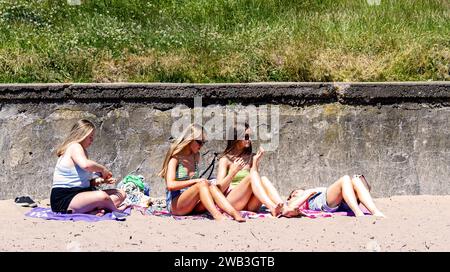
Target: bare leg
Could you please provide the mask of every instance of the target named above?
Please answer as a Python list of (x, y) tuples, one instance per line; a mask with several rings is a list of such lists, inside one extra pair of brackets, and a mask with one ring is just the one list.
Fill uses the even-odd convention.
[(240, 214), (230, 203), (223, 194), (218, 187), (214, 185), (210, 185), (209, 188), (212, 196), (216, 204), (223, 210), (231, 216), (237, 221), (240, 222), (244, 222), (246, 221)]
[(271, 200), (275, 203), (284, 203), (284, 201), (283, 200), (274, 186), (266, 176), (262, 176), (261, 178), (261, 182), (267, 194)]
[(87, 213), (96, 210), (106, 209), (112, 211), (119, 211), (109, 195), (103, 191), (93, 191), (89, 192), (83, 192), (76, 195), (72, 200), (69, 205), (68, 209), (75, 213)]
[(203, 213), (207, 211), (206, 207), (201, 203), (203, 202), (198, 202), (196, 206), (194, 207), (193, 212), (198, 213)]
[(262, 184), (260, 175), (255, 166), (250, 170), (251, 180), (251, 184), (252, 190), (255, 196), (270, 210), (272, 215), (276, 216), (280, 215), (283, 207), (283, 203), (274, 203), (271, 199), (267, 194)]
[(261, 146), (256, 155), (253, 156), (252, 161), (252, 166), (250, 171), (251, 179), (252, 190), (254, 194), (271, 212), (272, 216), (280, 216), (284, 205), (284, 203), (278, 195), (280, 202), (275, 202), (271, 199), (266, 191), (259, 173), (259, 166), (263, 155), (265, 151)]
[(232, 189), (230, 193), (226, 197), (229, 202), (236, 210), (240, 211), (244, 209), (247, 205), (253, 193), (252, 194), (251, 181), (251, 177), (252, 176), (248, 175), (235, 187)]
[[(110, 197), (114, 204), (117, 208), (121, 205), (126, 198), (126, 193), (124, 190), (118, 189), (107, 189), (109, 190), (104, 190)], [(121, 210), (122, 210), (127, 207), (122, 207), (118, 209)]]
[(262, 205), (262, 203), (253, 193), (246, 207), (246, 210), (257, 212), (261, 207)]
[(343, 198), (345, 200), (350, 209), (354, 212), (355, 216), (363, 216), (364, 214), (360, 209), (357, 200), (353, 187), (351, 178), (347, 174), (338, 180), (327, 188), (327, 204), (331, 207), (335, 207), (341, 203)]
[(385, 217), (383, 213), (376, 207), (370, 194), (366, 187), (364, 186), (363, 182), (360, 178), (356, 177), (352, 179), (352, 181), (353, 187), (356, 192), (358, 198), (361, 202), (372, 214), (376, 216)]
[(187, 190), (182, 193), (179, 197), (175, 198), (172, 202), (172, 212), (177, 215), (185, 215), (191, 213), (197, 205), (199, 200), (204, 206), (211, 214), (216, 220), (221, 220), (225, 218), (216, 207), (213, 199), (209, 190), (209, 185), (206, 181), (204, 182), (200, 182), (192, 186)]

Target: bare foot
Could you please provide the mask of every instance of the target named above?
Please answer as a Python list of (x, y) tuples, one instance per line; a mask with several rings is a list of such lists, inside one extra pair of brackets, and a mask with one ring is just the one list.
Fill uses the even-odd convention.
[(241, 223), (242, 222), (246, 222), (246, 219), (241, 216), (239, 212), (236, 212), (238, 213), (232, 215), (232, 216), (234, 219), (236, 221)]
[(96, 215), (97, 216), (99, 216), (100, 217), (105, 215), (106, 211), (103, 209), (101, 209), (101, 211), (100, 209)]
[(278, 203), (274, 208), (270, 210), (272, 215), (272, 216), (277, 217), (280, 215), (281, 215), (284, 205), (284, 203)]
[(221, 214), (219, 215), (213, 216), (215, 221), (223, 221), (227, 218), (223, 215)]
[(95, 215), (100, 217), (105, 215), (105, 213), (106, 213), (104, 209), (98, 209), (94, 210), (88, 213), (88, 214)]
[(386, 217), (382, 212), (381, 212), (379, 211), (373, 214), (373, 215), (377, 217), (387, 218)]

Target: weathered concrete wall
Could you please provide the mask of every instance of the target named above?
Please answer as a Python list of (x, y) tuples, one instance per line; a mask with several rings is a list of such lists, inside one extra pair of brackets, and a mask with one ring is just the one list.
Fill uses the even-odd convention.
[[(193, 96), (203, 96), (203, 106), (216, 104), (222, 107), (232, 104), (280, 105), (280, 144), (276, 151), (268, 152), (261, 171), (271, 179), (284, 195), (296, 187), (325, 186), (344, 174), (363, 173), (372, 185), (376, 197), (404, 194), (450, 194), (450, 84), (445, 82), (431, 83), (361, 83), (340, 84), (326, 83), (230, 84), (83, 84), (0, 85), (0, 199), (7, 199), (23, 194), (29, 194), (37, 198), (48, 198), (51, 186), (53, 169), (57, 159), (53, 152), (75, 121), (81, 118), (88, 118), (96, 123), (98, 129), (95, 142), (89, 150), (91, 158), (110, 167), (114, 174), (119, 178), (136, 169), (145, 158), (140, 171), (152, 185), (152, 196), (162, 196), (164, 192), (164, 182), (156, 176), (168, 147), (172, 119), (170, 109), (180, 103), (192, 107), (194, 102)], [(226, 143), (212, 140), (202, 150), (222, 151)], [(210, 162), (211, 152), (204, 157), (205, 164)]]

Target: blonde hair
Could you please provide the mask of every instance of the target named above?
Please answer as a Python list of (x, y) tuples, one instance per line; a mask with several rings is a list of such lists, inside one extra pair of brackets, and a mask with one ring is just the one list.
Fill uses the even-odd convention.
[(162, 178), (166, 178), (167, 170), (170, 159), (174, 156), (178, 154), (187, 146), (193, 141), (197, 139), (203, 139), (203, 127), (197, 124), (190, 124), (176, 140), (171, 145), (166, 155), (161, 169), (158, 175)]
[(63, 143), (59, 145), (56, 151), (56, 155), (59, 157), (64, 154), (69, 144), (75, 142), (79, 143), (83, 141), (95, 128), (95, 126), (92, 122), (88, 120), (82, 119), (83, 120), (79, 120), (76, 124), (74, 124), (68, 136), (64, 139)]

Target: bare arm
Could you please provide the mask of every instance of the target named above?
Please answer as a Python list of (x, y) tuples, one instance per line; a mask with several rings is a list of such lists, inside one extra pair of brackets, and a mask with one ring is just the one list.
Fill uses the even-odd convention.
[(67, 150), (67, 152), (69, 152), (70, 157), (73, 161), (73, 162), (83, 169), (90, 172), (101, 172), (104, 179), (108, 179), (112, 177), (112, 173), (104, 166), (94, 161), (87, 158), (84, 150), (82, 146), (78, 143), (73, 143), (75, 144), (71, 144)]
[(172, 191), (174, 191), (182, 189), (197, 183), (205, 179), (192, 179), (184, 181), (176, 181), (176, 168), (178, 165), (178, 159), (174, 158), (171, 158), (169, 162), (166, 177), (166, 184), (167, 190)]
[(232, 163), (230, 166), (226, 157), (222, 157), (219, 161), (219, 165), (217, 177), (217, 186), (220, 190), (228, 188), (230, 185), (232, 180), (235, 176), (244, 166), (243, 160), (241, 159), (235, 163)]
[(295, 197), (288, 202), (288, 207), (291, 209), (296, 209), (304, 203), (309, 197), (315, 193), (315, 190), (306, 190), (302, 195)]

